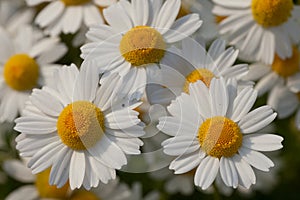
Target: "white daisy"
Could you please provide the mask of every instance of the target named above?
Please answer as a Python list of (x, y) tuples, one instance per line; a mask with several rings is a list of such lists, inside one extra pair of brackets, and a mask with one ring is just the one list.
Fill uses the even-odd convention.
[(149, 71), (159, 69), (158, 64), (164, 57), (168, 44), (180, 41), (195, 32), (201, 25), (198, 14), (190, 14), (175, 21), (177, 15), (181, 4), (181, 0), (166, 0), (163, 5), (162, 0), (132, 0), (131, 3), (126, 0), (122, 0), (103, 11), (104, 17), (109, 25), (101, 25), (91, 28), (87, 36), (92, 42), (85, 45), (81, 48), (82, 52), (82, 57), (87, 60), (95, 60), (99, 62), (99, 68), (104, 71), (116, 71), (122, 75), (129, 74), (132, 79), (136, 79), (142, 91), (146, 84)]
[(175, 100), (168, 106), (168, 110), (172, 116), (161, 118), (158, 128), (167, 134), (173, 137), (163, 142), (164, 152), (169, 155), (178, 157), (170, 163), (169, 168), (175, 170), (175, 174), (180, 174), (188, 172), (196, 168), (196, 172), (194, 178), (194, 184), (205, 190), (213, 183), (219, 173), (225, 185), (235, 188), (239, 185), (248, 188), (257, 181), (252, 168), (253, 167), (263, 171), (269, 171), (269, 168), (274, 166), (273, 162), (267, 157), (258, 151), (272, 151), (282, 148), (281, 142), (283, 138), (279, 136), (270, 134), (265, 134), (259, 130), (269, 124), (275, 119), (276, 115), (272, 110), (270, 106), (263, 106), (249, 112), (256, 99), (256, 91), (250, 87), (246, 87), (237, 94), (237, 86), (236, 82), (231, 80), (229, 84), (225, 84), (224, 78), (217, 79), (213, 77), (209, 90), (201, 80), (189, 86), (190, 95), (184, 93)]
[(249, 66), (249, 72), (243, 79), (245, 80), (258, 81), (255, 87), (256, 90), (258, 90), (259, 96), (264, 94), (269, 91), (276, 86), (285, 84), (286, 85), (296, 92), (300, 91), (300, 51), (298, 47), (294, 47), (293, 52), (291, 57), (284, 60), (277, 55), (275, 55), (274, 62), (270, 65), (259, 63), (255, 63)]
[(225, 50), (225, 40), (218, 39), (213, 42), (208, 51), (193, 39), (188, 38), (182, 41), (182, 49), (172, 48), (168, 53), (160, 66), (161, 70), (157, 74), (153, 75), (154, 80), (150, 82), (155, 82), (157, 87), (151, 86), (147, 87), (147, 93), (151, 104), (156, 104), (169, 105), (172, 99), (184, 92), (188, 92), (189, 84), (200, 80), (204, 82), (208, 88), (213, 77), (218, 77), (222, 76), (226, 79), (234, 77), (240, 81), (248, 71), (248, 64), (240, 64), (234, 65), (238, 55), (239, 51), (231, 47)]
[(59, 35), (62, 32), (66, 34), (69, 33), (76, 33), (83, 24), (88, 27), (92, 25), (104, 23), (100, 10), (100, 8), (106, 7), (115, 3), (118, 0), (26, 0), (28, 6), (35, 6), (41, 3), (50, 2), (37, 16), (34, 22), (43, 28), (46, 28), (46, 32), (53, 36)]
[(25, 2), (21, 0), (2, 0), (0, 3), (0, 26), (4, 27), (5, 29), (11, 33), (15, 33), (20, 26), (31, 23), (33, 19), (35, 11), (34, 10), (27, 7), (25, 7)]
[(15, 36), (13, 36), (4, 30), (0, 28), (0, 108), (0, 121), (13, 121), (21, 110), (23, 109), (25, 101), (27, 100), (33, 88), (42, 86), (45, 83), (50, 81), (52, 76), (53, 70), (61, 65), (54, 65), (53, 63), (62, 57), (66, 53), (67, 49), (65, 45), (61, 43), (59, 38), (55, 37), (52, 38), (44, 37), (41, 32), (29, 26), (24, 26), (19, 28)]
[(138, 125), (140, 121), (137, 116), (138, 112), (131, 110), (140, 105), (140, 102), (127, 106), (127, 100), (119, 97), (121, 81), (121, 78), (116, 74), (102, 76), (99, 83), (99, 75), (95, 69), (93, 63), (84, 63), (81, 67), (80, 73), (76, 66), (64, 67), (59, 69), (54, 77), (55, 85), (34, 90), (26, 107), (25, 107), (23, 116), (15, 120), (16, 123), (15, 130), (23, 133), (17, 137), (17, 148), (20, 152), (20, 156), (32, 157), (28, 165), (32, 170), (33, 173), (38, 173), (52, 166), (49, 183), (61, 187), (69, 179), (71, 189), (78, 188), (82, 186), (88, 189), (92, 187), (96, 187), (100, 181), (106, 183), (111, 179), (115, 179), (116, 175), (115, 169), (119, 169), (127, 163), (126, 154), (140, 154), (139, 147), (143, 144), (137, 137), (144, 134), (142, 126)]
[(270, 1), (252, 0), (246, 0), (242, 1), (236, 0), (229, 0), (225, 1), (221, 0), (212, 0), (216, 5), (213, 10), (213, 14), (220, 16), (228, 16), (219, 25), (219, 33), (227, 36), (231, 45), (236, 45), (237, 48), (241, 50), (241, 59), (260, 61), (267, 64), (272, 64), (276, 52), (281, 59), (285, 59), (292, 56), (292, 46), (300, 41), (300, 24), (296, 22), (300, 15), (300, 6), (294, 5), (293, 0), (274, 0)]

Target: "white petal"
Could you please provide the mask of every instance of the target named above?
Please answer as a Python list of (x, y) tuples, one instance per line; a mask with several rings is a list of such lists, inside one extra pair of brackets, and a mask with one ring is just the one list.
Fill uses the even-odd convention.
[(216, 39), (211, 45), (208, 51), (208, 55), (214, 60), (216, 60), (221, 54), (221, 53), (225, 51), (226, 43), (226, 41), (222, 39)]
[(248, 113), (254, 104), (256, 100), (257, 96), (257, 92), (251, 87), (246, 87), (241, 91), (235, 99), (233, 105), (233, 113), (231, 117), (230, 118), (236, 122), (237, 122)]
[(132, 0), (131, 2), (133, 11), (132, 16), (135, 26), (140, 25), (146, 25), (148, 21), (149, 9), (148, 0)]
[(58, 100), (53, 96), (47, 92), (48, 91), (42, 90), (34, 89), (30, 99), (35, 106), (41, 111), (46, 114), (54, 117), (58, 117), (60, 113), (63, 109), (63, 106), (59, 100)]
[(282, 119), (287, 117), (293, 114), (297, 109), (299, 105), (299, 101), (297, 95), (289, 90), (287, 87), (278, 85), (274, 88), (271, 91), (268, 97), (267, 104), (271, 106), (278, 114), (278, 118)]
[(283, 147), (281, 143), (283, 140), (284, 139), (280, 136), (271, 134), (248, 134), (250, 135), (245, 135), (243, 138), (243, 146), (247, 147), (247, 148), (259, 151), (272, 151), (280, 149)]
[(35, 178), (30, 169), (26, 166), (25, 162), (20, 161), (15, 159), (16, 160), (8, 160), (3, 163), (3, 169), (8, 175), (12, 177), (18, 181), (25, 183), (29, 183), (34, 182)]
[(225, 116), (226, 114), (229, 102), (228, 92), (226, 86), (224, 79), (222, 77), (219, 79), (212, 79), (209, 89), (210, 95), (211, 95), (212, 109), (212, 116)]
[(53, 2), (46, 6), (37, 16), (35, 20), (35, 24), (36, 23), (42, 27), (46, 27), (47, 26), (51, 23), (55, 21), (63, 12), (65, 8), (65, 6), (63, 2), (59, 1), (53, 1)]
[[(130, 18), (127, 14), (123, 7), (122, 7), (120, 3), (116, 3), (118, 4), (114, 4), (103, 10), (103, 14), (105, 18), (109, 25), (120, 31), (126, 31), (132, 28), (133, 27), (133, 23)], [(117, 15), (115, 14), (118, 13)]]
[(239, 153), (244, 160), (254, 167), (258, 169), (263, 171), (268, 172), (270, 167), (274, 167), (274, 163), (267, 157), (263, 154), (259, 152), (247, 148), (243, 148), (243, 147), (239, 149)]
[(75, 86), (76, 90), (74, 90), (73, 97), (73, 101), (83, 100), (91, 102), (93, 102), (95, 98), (98, 85), (99, 81), (99, 75), (97, 70), (96, 65), (93, 61), (87, 61), (82, 64), (80, 70), (79, 74), (76, 81)]
[(191, 35), (197, 30), (198, 30), (201, 25), (202, 25), (202, 21), (199, 19), (199, 15), (197, 14), (191, 14), (186, 16), (185, 16), (175, 21), (173, 25), (171, 26), (169, 30), (167, 30), (164, 34), (165, 41), (168, 43), (173, 43), (181, 40)]
[(159, 13), (158, 13), (154, 27), (158, 29), (162, 35), (163, 34), (166, 33), (172, 25), (175, 20), (180, 8), (181, 1), (179, 0), (167, 0), (162, 6), (160, 9)]
[(202, 160), (199, 166), (196, 171), (195, 178), (194, 176), (194, 181), (195, 185), (200, 187), (204, 190), (206, 190), (214, 181), (218, 173), (219, 169), (219, 164), (220, 166), (219, 160), (220, 159), (208, 156)]
[(205, 154), (203, 151), (199, 150), (199, 152), (197, 151), (190, 154), (185, 154), (179, 157), (172, 161), (169, 167), (170, 169), (175, 170), (175, 174), (180, 174), (188, 172), (194, 169), (199, 165), (200, 161), (204, 158)]
[(226, 158), (222, 157), (220, 161), (220, 172), (222, 179), (227, 186), (235, 188), (238, 186), (238, 176), (237, 171), (233, 162), (231, 158)]
[(33, 173), (35, 174), (40, 172), (43, 171), (48, 168), (53, 164), (53, 160), (56, 158), (57, 154), (57, 152), (65, 146), (60, 142), (62, 141), (57, 141), (47, 145), (36, 153), (31, 159), (28, 164), (29, 167), (31, 168)]
[[(195, 102), (195, 104), (197, 107), (200, 115), (205, 119), (212, 117), (212, 100), (209, 93), (209, 90), (205, 84), (201, 81), (197, 81), (196, 83), (192, 84), (190, 84), (189, 88), (191, 97), (193, 97)], [(171, 106), (167, 109), (170, 111)]]
[(100, 12), (96, 6), (92, 5), (87, 5), (83, 7), (83, 19), (86, 26), (89, 27), (93, 25), (99, 24), (103, 24), (104, 22), (103, 18), (102, 17)]
[(254, 173), (252, 169), (249, 164), (244, 161), (237, 153), (232, 159), (232, 160), (234, 163), (238, 173), (239, 177), (239, 185), (240, 185), (248, 189), (251, 185), (256, 183), (256, 178)]
[(16, 125), (14, 128), (15, 130), (29, 134), (46, 134), (51, 133), (57, 130), (56, 125), (56, 120), (53, 118), (48, 117), (44, 116), (38, 116), (40, 117), (32, 116), (23, 116), (25, 117), (21, 117), (15, 120), (16, 124)]
[(251, 4), (251, 0), (246, 0), (242, 1), (238, 0), (228, 0), (224, 2), (225, 1), (219, 0), (213, 0), (213, 2), (217, 4), (225, 7), (236, 8), (240, 9), (244, 8), (248, 8)]
[(100, 141), (94, 146), (86, 150), (97, 160), (104, 164), (105, 166), (116, 169), (120, 169), (123, 165), (127, 164), (127, 160), (123, 152), (115, 143), (110, 140), (104, 135), (103, 135)]
[(62, 28), (63, 33), (67, 34), (70, 33), (74, 33), (79, 30), (83, 20), (83, 10), (81, 6), (68, 6), (66, 10), (63, 16), (62, 15), (63, 25), (63, 30)]
[(6, 197), (5, 200), (24, 200), (24, 197), (26, 197), (26, 200), (34, 200), (38, 198), (39, 196), (38, 192), (35, 186), (33, 185), (25, 185), (27, 186), (23, 186), (15, 190)]
[(51, 169), (49, 180), (49, 184), (53, 185), (57, 185), (59, 188), (65, 185), (67, 181), (69, 178), (69, 169), (70, 161), (72, 156), (73, 150), (70, 149), (66, 146), (60, 150), (61, 151), (57, 153), (58, 155), (56, 160), (55, 160)]
[(180, 156), (184, 154), (188, 154), (194, 152), (200, 148), (199, 142), (195, 137), (182, 135), (180, 137), (180, 135), (163, 141), (161, 145), (162, 145), (164, 149), (164, 153), (168, 155), (175, 156)]
[(70, 181), (70, 187), (73, 191), (76, 188), (80, 188), (83, 182), (85, 171), (85, 156), (83, 151), (73, 151), (73, 154), (71, 158), (70, 165), (69, 179)]
[(278, 114), (274, 113), (270, 106), (262, 106), (252, 111), (242, 118), (238, 124), (241, 129), (242, 133), (252, 133), (258, 131), (263, 128), (270, 124), (276, 117), (277, 115)]

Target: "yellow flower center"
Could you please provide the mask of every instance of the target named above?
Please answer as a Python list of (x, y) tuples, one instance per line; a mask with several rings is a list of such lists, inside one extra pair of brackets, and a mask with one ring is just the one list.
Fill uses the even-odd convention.
[(19, 91), (30, 90), (37, 86), (37, 84), (39, 76), (39, 67), (35, 60), (27, 55), (25, 54), (16, 54), (8, 59), (4, 66), (4, 79), (7, 85), (11, 87), (13, 89)]
[(252, 6), (251, 4), (252, 10), (252, 14), (256, 22), (264, 27), (267, 27), (278, 26), (282, 24), (287, 21), (291, 15), (291, 11), (292, 11), (294, 6), (293, 4), (293, 0), (252, 0)]
[(103, 136), (105, 127), (104, 126), (104, 116), (101, 110), (93, 104), (89, 102), (85, 101), (76, 101), (66, 106), (60, 114), (57, 123), (57, 128), (58, 134), (64, 144), (71, 148), (75, 150), (84, 150), (95, 145), (101, 138)]
[(134, 66), (139, 66), (152, 63), (157, 63), (164, 57), (166, 45), (163, 38), (161, 34), (153, 28), (146, 26), (136, 26), (127, 32), (122, 38), (120, 45), (120, 51), (125, 60), (129, 62)]
[(215, 116), (217, 117), (210, 118), (203, 122), (198, 131), (198, 136), (199, 142), (203, 151), (205, 151), (208, 155), (219, 158), (224, 157), (230, 157), (237, 153), (238, 150), (242, 144), (242, 139), (243, 137), (237, 124), (233, 121), (225, 117), (219, 116)]
[(193, 71), (187, 76), (186, 77), (186, 81), (184, 85), (183, 91), (187, 93), (189, 93), (189, 85), (190, 83), (194, 83), (200, 80), (208, 87), (210, 86), (211, 79), (215, 77), (213, 73), (210, 70), (206, 69), (197, 69)]
[(89, 2), (92, 0), (60, 0), (67, 6), (75, 6), (84, 4)]
[(79, 191), (75, 191), (70, 198), (70, 200), (102, 200), (98, 197), (93, 193), (89, 191), (81, 190), (77, 190)]
[(276, 54), (272, 65), (272, 70), (284, 78), (290, 77), (290, 76), (294, 75), (300, 71), (299, 69), (300, 65), (300, 53), (297, 47), (294, 47), (293, 49), (293, 53), (292, 57), (283, 60), (277, 55)]
[(49, 182), (50, 168), (46, 170), (38, 174), (37, 173), (35, 185), (39, 194), (39, 197), (42, 198), (48, 198), (63, 199), (67, 197), (67, 195), (69, 188), (69, 184), (67, 183), (61, 188), (56, 188), (58, 187), (49, 185)]

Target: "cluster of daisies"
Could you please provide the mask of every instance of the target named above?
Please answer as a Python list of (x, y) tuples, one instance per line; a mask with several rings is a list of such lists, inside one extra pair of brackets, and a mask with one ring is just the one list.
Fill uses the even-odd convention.
[[(6, 200), (29, 199), (97, 200), (101, 199), (120, 200), (158, 199), (163, 198), (157, 188), (151, 188), (146, 196), (140, 181), (128, 184), (126, 178), (131, 173), (148, 173), (146, 180), (164, 181), (163, 189), (170, 195), (178, 192), (190, 196), (195, 190), (220, 192), (224, 194), (231, 194), (234, 188), (246, 193), (258, 185), (262, 190), (273, 183), (279, 167), (273, 162), (280, 162), (280, 157), (269, 152), (281, 149), (283, 138), (277, 134), (272, 125), (276, 117), (283, 119), (296, 113), (294, 126), (300, 130), (300, 7), (290, 0), (79, 0), (0, 0), (0, 112), (1, 132), (16, 132), (10, 147), (19, 154), (1, 160), (3, 171), (0, 175), (0, 183), (7, 176), (26, 184), (16, 189), (6, 196)], [(266, 98), (266, 105), (257, 106), (257, 97)], [(5, 137), (1, 133), (0, 148), (5, 148)]]

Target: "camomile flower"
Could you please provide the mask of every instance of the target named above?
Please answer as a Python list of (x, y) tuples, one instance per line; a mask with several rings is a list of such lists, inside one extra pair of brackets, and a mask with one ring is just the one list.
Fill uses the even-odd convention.
[(144, 134), (142, 126), (137, 116), (138, 112), (132, 110), (141, 104), (138, 103), (128, 105), (128, 101), (123, 96), (119, 96), (122, 80), (117, 74), (111, 74), (102, 75), (99, 82), (99, 76), (94, 63), (84, 63), (81, 67), (80, 73), (75, 65), (67, 66), (60, 68), (54, 76), (54, 83), (51, 87), (45, 86), (41, 89), (35, 89), (31, 95), (30, 100), (27, 104), (21, 117), (15, 120), (16, 124), (14, 129), (22, 133), (16, 138), (17, 144), (16, 148), (20, 151), (21, 156), (31, 158), (28, 164), (34, 174), (38, 173), (50, 167), (51, 169), (49, 184), (61, 187), (69, 180), (71, 190), (82, 186), (87, 189), (98, 186), (99, 181), (106, 183), (110, 180), (116, 178), (116, 170), (127, 164), (126, 154), (140, 154), (139, 147), (143, 144), (137, 137)]
[(299, 47), (294, 46), (292, 56), (288, 58), (283, 60), (276, 54), (274, 60), (271, 65), (260, 63), (255, 63), (249, 66), (249, 73), (242, 79), (246, 80), (257, 81), (255, 88), (257, 90), (260, 96), (271, 90), (276, 86), (285, 84), (286, 85), (296, 92), (300, 91), (300, 52)]
[(186, 173), (192, 170), (196, 170), (194, 178), (194, 184), (205, 190), (213, 183), (218, 174), (220, 175), (225, 185), (235, 188), (239, 185), (248, 188), (257, 181), (254, 173), (252, 167), (256, 168), (262, 171), (269, 171), (269, 168), (274, 166), (273, 162), (259, 151), (273, 151), (282, 148), (281, 142), (283, 138), (279, 136), (270, 134), (266, 134), (260, 130), (269, 124), (275, 119), (276, 115), (272, 110), (270, 106), (263, 106), (251, 111), (250, 110), (255, 102), (257, 96), (255, 91), (249, 86), (237, 93), (237, 83), (231, 79), (227, 85), (223, 78), (218, 79), (212, 78), (209, 90), (201, 80), (195, 83), (189, 85), (189, 94), (183, 93), (172, 102), (168, 109), (171, 116), (160, 118), (160, 122), (158, 128), (167, 134), (173, 137), (163, 142), (164, 152), (169, 155), (177, 157), (171, 163), (169, 168), (175, 170), (175, 174), (181, 174)]
[(6, 30), (11, 33), (15, 33), (20, 26), (24, 25), (29, 24), (32, 22), (34, 15), (35, 11), (34, 10), (27, 7), (25, 7), (25, 2), (21, 0), (2, 0), (0, 3), (0, 26), (1, 26)]
[(0, 122), (6, 121), (11, 122), (16, 118), (18, 114), (23, 108), (33, 88), (39, 87), (52, 80), (53, 70), (61, 65), (52, 64), (61, 58), (66, 53), (67, 49), (65, 45), (61, 43), (59, 38), (55, 37), (50, 38), (46, 37), (39, 31), (29, 26), (21, 26), (15, 36), (8, 33), (4, 29), (0, 28), (0, 108)]
[(226, 36), (231, 45), (235, 45), (241, 52), (241, 58), (244, 59), (254, 61), (260, 61), (267, 64), (272, 64), (276, 52), (280, 59), (285, 59), (292, 56), (293, 49), (293, 45), (298, 43), (300, 40), (300, 24), (296, 21), (300, 16), (300, 6), (294, 5), (293, 0), (267, 0), (263, 1), (259, 0), (246, 0), (242, 1), (230, 0), (226, 1), (220, 0), (212, 0), (216, 5), (213, 10), (213, 14), (220, 16), (224, 15), (227, 16), (219, 25), (219, 33)]
[(116, 2), (118, 0), (26, 0), (28, 6), (35, 6), (41, 3), (50, 2), (44, 9), (42, 9), (35, 19), (35, 23), (39, 25), (41, 28), (45, 28), (46, 33), (48, 33), (53, 36), (59, 35), (61, 33), (74, 33), (78, 31), (83, 24), (88, 27), (92, 25), (105, 23), (101, 14), (100, 9), (108, 6)]
[[(193, 39), (188, 38), (182, 41), (182, 49), (172, 48), (168, 53), (160, 66), (161, 69), (159, 73), (153, 75), (155, 81), (151, 81), (157, 83), (157, 87), (151, 86), (147, 87), (147, 93), (151, 104), (156, 104), (169, 105), (172, 99), (184, 92), (188, 92), (190, 83), (193, 83), (199, 80), (203, 81), (208, 88), (209, 88), (212, 77), (224, 77), (225, 79), (236, 78), (240, 84), (244, 81), (240, 80), (248, 73), (248, 64), (240, 64), (234, 65), (239, 53), (240, 52), (232, 47), (226, 49), (225, 41), (220, 39), (215, 40), (211, 45), (208, 51)], [(248, 82), (244, 82), (244, 84), (249, 84)]]
[(87, 34), (87, 38), (92, 41), (81, 48), (82, 52), (82, 57), (86, 60), (93, 60), (97, 61), (100, 69), (104, 71), (110, 71), (117, 72), (122, 76), (129, 74), (134, 79), (138, 79), (138, 83), (142, 91), (147, 83), (147, 81), (150, 71), (159, 69), (158, 63), (160, 63), (168, 50), (167, 48), (168, 44), (177, 42), (193, 34), (200, 26), (202, 22), (199, 18), (198, 14), (191, 14), (175, 20), (181, 5), (181, 0), (166, 0), (164, 3), (160, 0), (132, 0), (131, 3), (127, 0), (123, 0), (103, 10), (104, 17), (109, 25), (99, 25), (91, 28)]

